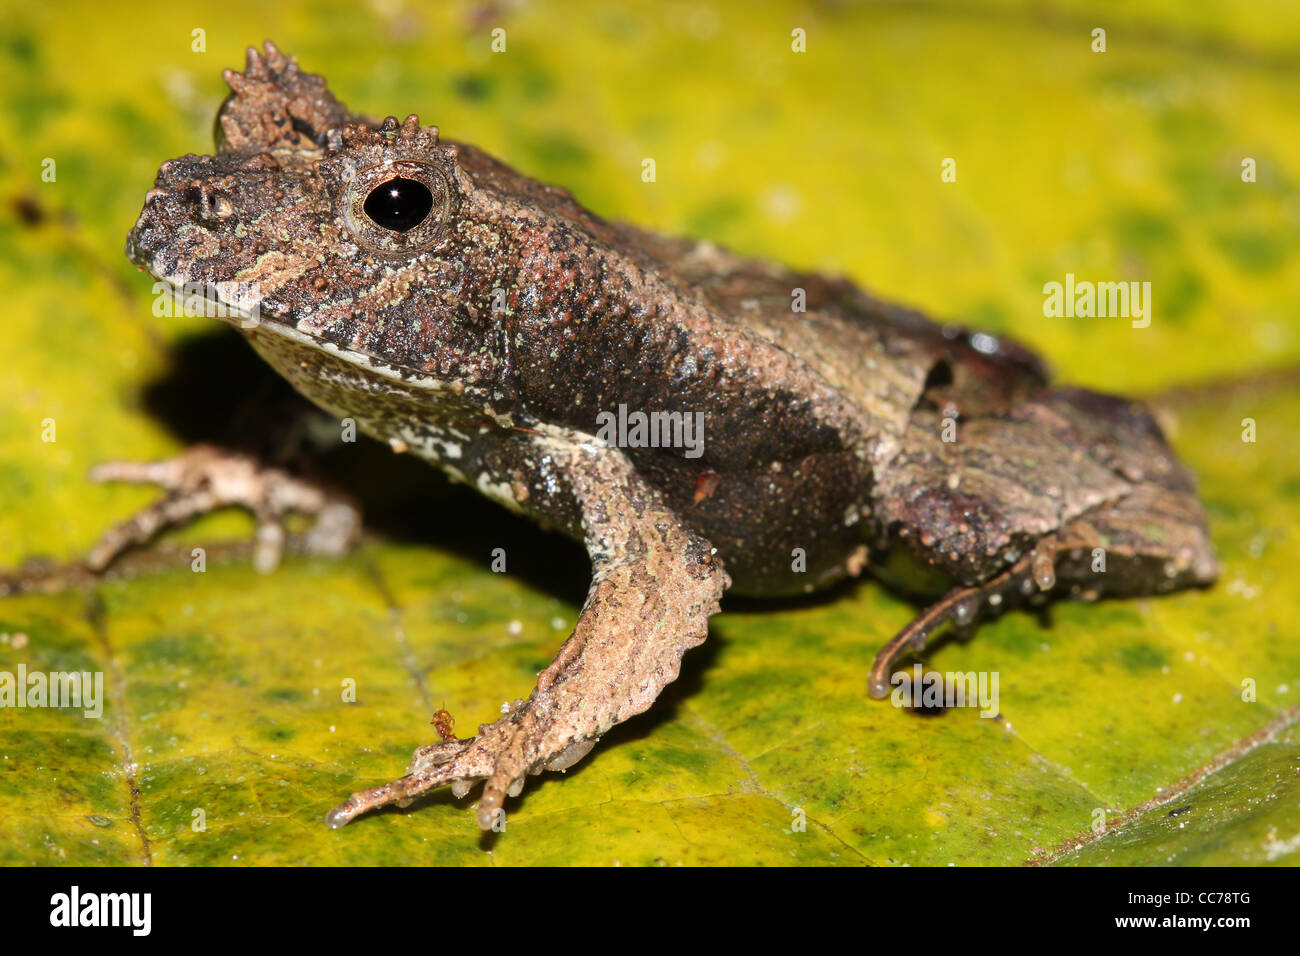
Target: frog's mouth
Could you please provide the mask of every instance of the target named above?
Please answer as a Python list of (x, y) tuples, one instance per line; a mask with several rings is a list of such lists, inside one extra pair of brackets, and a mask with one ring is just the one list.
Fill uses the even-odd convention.
[(194, 282), (168, 277), (161, 277), (153, 272), (150, 263), (141, 261), (133, 255), (131, 259), (154, 276), (154, 315), (160, 317), (203, 317), (217, 319), (244, 331), (248, 331), (262, 326), (267, 318), (269, 327), (281, 327), (290, 324), (286, 318), (266, 313), (262, 307), (262, 297), (255, 287), (241, 283), (218, 283)]
[(251, 340), (263, 333), (270, 333), (291, 343), (303, 354), (324, 353), (355, 367), (364, 374), (390, 380), (403, 386), (431, 393), (464, 393), (464, 387), (413, 368), (388, 362), (299, 329), (291, 319), (263, 311), (257, 291), (243, 288), (241, 283), (201, 283), (180, 281), (155, 275), (155, 293), (154, 314), (161, 317), (202, 316), (221, 321), (235, 328)]

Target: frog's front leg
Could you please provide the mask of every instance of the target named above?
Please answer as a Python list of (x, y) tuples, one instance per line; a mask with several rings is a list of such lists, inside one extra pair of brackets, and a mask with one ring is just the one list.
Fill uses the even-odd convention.
[(92, 572), (102, 571), (128, 548), (145, 543), (165, 528), (179, 526), (203, 514), (237, 505), (251, 510), (257, 521), (254, 561), (256, 569), (267, 574), (278, 566), (286, 541), (283, 519), (291, 512), (314, 516), (315, 523), (305, 536), (302, 547), (310, 554), (342, 554), (355, 542), (361, 527), (360, 509), (343, 496), (279, 469), (265, 466), (251, 456), (198, 444), (175, 458), (156, 462), (109, 462), (92, 469), (92, 480), (160, 485), (166, 492), (158, 501), (107, 531), (89, 551), (84, 563)]
[(649, 708), (663, 688), (678, 676), (682, 654), (705, 639), (708, 621), (730, 581), (709, 542), (687, 528), (617, 450), (584, 445), (551, 451), (581, 508), (586, 544), (593, 561), (593, 581), (574, 632), (540, 676), (530, 697), (470, 739), (444, 741), (416, 750), (404, 778), (355, 795), (328, 814), (326, 823), (337, 828), (370, 809), (389, 804), (407, 805), (417, 795), (448, 784), (461, 797), (478, 781), (485, 781), (478, 806), (478, 824), (488, 830), (500, 819), (504, 798), (521, 792), (526, 774), (565, 769), (586, 755), (598, 738), (615, 725)]

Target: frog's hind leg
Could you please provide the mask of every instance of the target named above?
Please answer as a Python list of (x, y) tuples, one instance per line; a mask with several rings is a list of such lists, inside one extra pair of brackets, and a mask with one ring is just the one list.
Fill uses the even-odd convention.
[(1000, 608), (1011, 596), (1021, 597), (1038, 592), (1042, 582), (1035, 577), (1036, 571), (1041, 579), (1041, 555), (1047, 552), (1039, 551), (1026, 555), (1010, 568), (986, 582), (973, 586), (955, 588), (920, 613), (878, 651), (869, 676), (868, 692), (872, 698), (881, 699), (889, 696), (894, 667), (905, 655), (922, 651), (941, 626), (950, 622), (962, 626), (972, 623), (984, 607)]
[(283, 520), (290, 513), (312, 515), (317, 519), (302, 541), (303, 550), (315, 554), (337, 554), (345, 552), (357, 539), (361, 524), (360, 510), (345, 497), (278, 469), (264, 466), (252, 457), (199, 444), (176, 458), (157, 462), (112, 462), (99, 465), (90, 472), (93, 480), (159, 485), (167, 492), (160, 500), (108, 530), (90, 550), (84, 562), (91, 571), (101, 572), (127, 549), (146, 543), (165, 528), (178, 526), (204, 514), (231, 506), (246, 507), (258, 521), (253, 562), (260, 572), (271, 572), (279, 563), (287, 540)]
[(609, 728), (650, 707), (663, 688), (678, 676), (682, 654), (705, 639), (708, 621), (730, 581), (709, 543), (686, 527), (638, 475), (620, 451), (558, 442), (542, 450), (555, 463), (578, 504), (594, 570), (591, 588), (573, 633), (539, 677), (530, 698), (510, 706), (508, 714), (467, 739), (443, 741), (415, 750), (406, 777), (355, 795), (327, 815), (326, 824), (337, 828), (370, 809), (390, 804), (404, 806), (426, 791), (448, 785), (459, 798), (484, 781), (476, 818), (483, 829), (500, 829), (505, 797), (518, 795), (528, 774), (565, 769), (580, 760)]
[(979, 585), (954, 589), (911, 621), (878, 652), (870, 674), (869, 695), (878, 699), (889, 696), (893, 669), (903, 654), (922, 650), (940, 626), (950, 621), (960, 626), (973, 622), (984, 608), (1002, 608), (1035, 596), (1062, 595), (1086, 600), (1165, 593), (1180, 588), (1206, 586), (1214, 581), (1218, 573), (1203, 509), (1191, 489), (1147, 484), (1135, 487), (1125, 497), (1101, 505), (1071, 521), (1057, 533), (1046, 536), (1009, 569)]

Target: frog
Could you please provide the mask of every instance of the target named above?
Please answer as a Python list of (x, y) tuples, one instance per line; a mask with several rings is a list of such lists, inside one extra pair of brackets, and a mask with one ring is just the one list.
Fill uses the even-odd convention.
[[(1013, 605), (1160, 594), (1212, 584), (1219, 571), (1194, 476), (1178, 459), (1151, 411), (1140, 402), (1053, 382), (1047, 364), (1026, 345), (876, 298), (850, 279), (804, 271), (733, 252), (705, 239), (674, 237), (596, 215), (564, 188), (535, 180), (468, 142), (448, 140), (416, 116), (373, 118), (351, 112), (317, 76), (270, 42), (248, 49), (243, 71), (223, 71), (230, 92), (216, 114), (214, 151), (163, 162), (125, 246), (128, 258), (172, 295), (198, 290), (269, 364), (317, 406), (586, 547), (592, 566), (589, 590), (573, 629), (530, 691), (468, 737), (456, 736), (444, 711), (437, 741), (416, 748), (403, 776), (352, 795), (325, 816), (335, 829), (380, 806), (404, 805), (441, 786), (461, 799), (478, 787), (477, 824), (495, 830), (530, 776), (574, 767), (611, 728), (650, 708), (706, 634), (725, 594), (788, 598), (868, 575), (900, 590), (917, 581), (928, 604), (863, 667), (867, 697), (887, 697), (900, 660), (921, 653), (940, 629), (965, 630)], [(161, 484), (165, 497), (107, 532), (86, 559), (98, 571), (161, 530), (220, 507), (244, 506), (258, 518), (254, 564), (271, 572), (283, 554), (286, 515), (308, 515), (312, 553), (340, 554), (356, 542), (361, 515), (346, 497), (245, 456), (202, 445), (164, 463), (108, 462), (94, 477)]]

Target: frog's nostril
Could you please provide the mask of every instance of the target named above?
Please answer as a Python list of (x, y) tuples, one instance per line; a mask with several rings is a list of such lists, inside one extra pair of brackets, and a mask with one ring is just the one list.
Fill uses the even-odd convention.
[(198, 220), (219, 220), (227, 218), (233, 213), (233, 205), (222, 191), (203, 184), (194, 184), (181, 191), (181, 199), (189, 207), (192, 217)]

